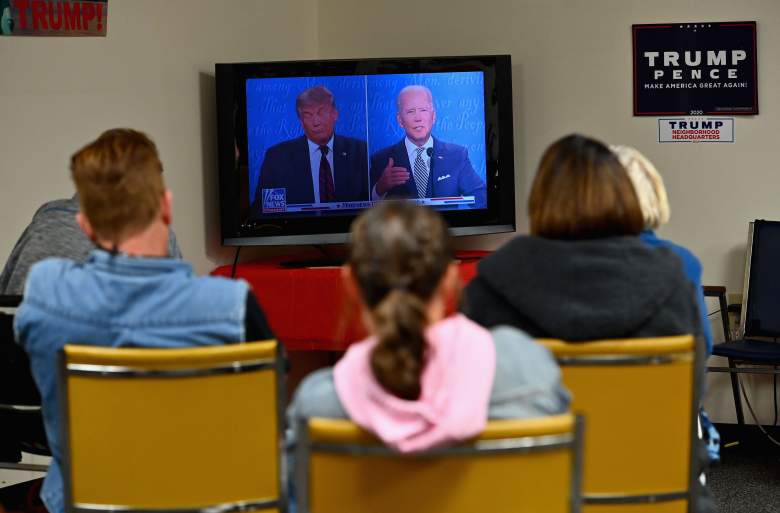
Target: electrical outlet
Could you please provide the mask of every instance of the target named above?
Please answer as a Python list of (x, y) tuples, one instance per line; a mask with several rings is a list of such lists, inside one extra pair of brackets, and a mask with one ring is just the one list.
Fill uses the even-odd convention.
[(742, 304), (742, 293), (740, 292), (735, 292), (731, 293), (727, 293), (727, 304), (731, 305), (732, 304)]

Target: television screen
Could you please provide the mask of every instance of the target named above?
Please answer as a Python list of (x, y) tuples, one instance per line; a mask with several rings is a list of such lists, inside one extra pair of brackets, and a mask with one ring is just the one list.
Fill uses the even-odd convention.
[(411, 201), (442, 211), (456, 234), (490, 233), (514, 230), (514, 182), (512, 141), (511, 68), (509, 56), (221, 64), (216, 65), (222, 232), (223, 245), (343, 242), (350, 222), (361, 210), (388, 199)]

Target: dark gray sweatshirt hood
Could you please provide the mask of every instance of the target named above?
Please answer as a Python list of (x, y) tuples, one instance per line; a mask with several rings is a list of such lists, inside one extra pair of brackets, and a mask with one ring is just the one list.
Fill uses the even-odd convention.
[(478, 269), (483, 284), (540, 329), (538, 336), (545, 334), (567, 340), (586, 340), (598, 338), (618, 338), (637, 332), (667, 304), (671, 295), (680, 294), (680, 287), (691, 286), (685, 281), (680, 260), (668, 249), (651, 247), (636, 237), (620, 237), (573, 241), (562, 241), (522, 235), (514, 239), (501, 249), (480, 262)]

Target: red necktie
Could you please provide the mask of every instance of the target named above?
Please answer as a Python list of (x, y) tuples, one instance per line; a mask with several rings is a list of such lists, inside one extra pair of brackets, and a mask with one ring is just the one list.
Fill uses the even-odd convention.
[(319, 169), (319, 182), (320, 202), (331, 202), (336, 201), (335, 188), (330, 165), (326, 157), (329, 150), (328, 146), (323, 145), (319, 147), (321, 152), (321, 157)]

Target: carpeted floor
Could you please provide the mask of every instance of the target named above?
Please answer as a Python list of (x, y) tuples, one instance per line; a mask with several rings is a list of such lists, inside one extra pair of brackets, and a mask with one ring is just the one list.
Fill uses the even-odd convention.
[[(730, 447), (721, 447), (721, 462), (712, 466), (707, 473), (709, 487), (718, 502), (720, 513), (780, 513), (780, 447), (776, 446), (755, 428), (745, 428), (745, 432), (741, 433), (733, 426), (718, 425), (723, 444), (739, 443)], [(775, 439), (780, 440), (780, 429), (770, 431)]]

